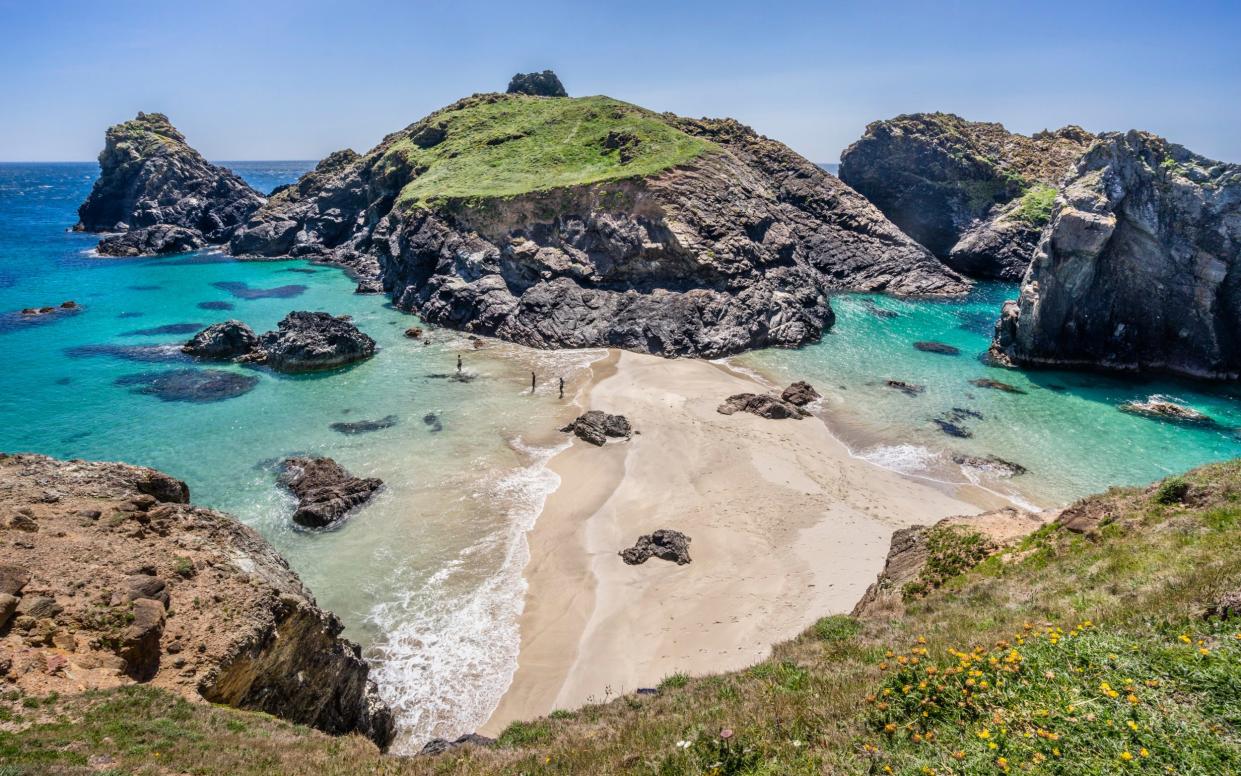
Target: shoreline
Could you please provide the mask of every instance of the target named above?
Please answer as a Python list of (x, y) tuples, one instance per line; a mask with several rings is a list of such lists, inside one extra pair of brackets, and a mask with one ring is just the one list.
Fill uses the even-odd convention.
[[(657, 357), (612, 350), (591, 365), (589, 378), (573, 398), (578, 410), (597, 409), (626, 415), (639, 433), (630, 440), (597, 448), (576, 439), (546, 464), (561, 480), (527, 537), (529, 551), (518, 663), (509, 687), (480, 733), (496, 736), (508, 723), (654, 686), (671, 673), (701, 674), (740, 669), (766, 658), (774, 644), (794, 637), (822, 616), (849, 611), (882, 568), (895, 529), (1009, 503), (981, 487), (918, 480), (856, 457), (820, 417), (775, 422), (745, 414), (722, 416), (714, 409), (728, 394), (769, 390), (768, 382), (721, 362)], [(643, 534), (659, 528), (679, 529), (691, 537), (691, 563), (680, 567), (655, 558), (640, 566), (626, 566), (616, 554)]]

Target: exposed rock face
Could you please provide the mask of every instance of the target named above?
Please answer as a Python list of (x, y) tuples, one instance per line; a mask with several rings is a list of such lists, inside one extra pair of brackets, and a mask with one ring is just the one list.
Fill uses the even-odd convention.
[(437, 756), (461, 747), (469, 745), (486, 747), (495, 744), (495, 739), (472, 733), (463, 735), (452, 741), (441, 738), (435, 738), (425, 744), (418, 754), (422, 756)]
[(25, 694), (72, 693), (142, 681), (191, 697), (261, 711), (332, 733), (359, 732), (385, 747), (395, 734), (392, 714), (379, 699), (356, 646), (338, 637), (342, 627), (335, 615), (322, 611), (281, 557), (258, 534), (226, 514), (189, 505), (186, 485), (157, 471), (120, 464), (57, 460), (35, 455), (0, 456), (0, 509), (28, 511), (41, 530), (22, 535), (21, 546), (11, 544), (12, 533), (1, 530), (0, 594), (20, 599), (10, 629), (0, 632), (0, 662), (9, 666), (6, 678)]
[[(128, 237), (106, 239), (99, 250), (106, 255), (142, 255), (192, 249), (202, 244), (227, 242), (233, 231), (264, 203), (264, 198), (229, 170), (212, 165), (190, 146), (162, 113), (140, 114), (133, 120), (108, 128), (105, 148), (99, 156), (101, 174), (79, 211), (79, 222), (74, 228), (83, 231), (141, 232)], [(156, 226), (180, 227), (180, 230), (148, 230)]]
[(124, 232), (101, 240), (96, 249), (100, 255), (122, 257), (162, 255), (193, 251), (204, 247), (208, 244), (200, 231), (176, 225), (162, 224)]
[(688, 553), (688, 546), (691, 539), (683, 533), (668, 529), (659, 529), (648, 535), (641, 535), (634, 546), (618, 552), (627, 565), (641, 565), (652, 556), (681, 565), (690, 563), (691, 559)]
[(573, 433), (581, 439), (593, 445), (600, 446), (604, 445), (608, 437), (629, 439), (634, 432), (626, 416), (609, 414), (596, 410), (591, 410), (580, 416), (568, 425), (560, 430), (564, 433)]
[(186, 353), (200, 358), (213, 359), (234, 359), (239, 358), (253, 351), (259, 343), (258, 337), (248, 325), (235, 319), (226, 321), (209, 326), (195, 336), (181, 348)]
[(784, 401), (800, 407), (804, 406), (822, 397), (811, 385), (803, 381), (799, 381), (793, 383), (782, 392), (781, 399)]
[(800, 419), (810, 414), (794, 403), (772, 396), (764, 394), (743, 393), (731, 396), (716, 409), (720, 414), (731, 415), (737, 412), (747, 412), (769, 419)]
[(1109, 133), (1084, 156), (1056, 202), (1053, 218), (1039, 245), (1016, 302), (1005, 304), (991, 351), (999, 360), (1022, 366), (1080, 367), (1132, 372), (1159, 371), (1205, 378), (1234, 380), (1241, 376), (1241, 166), (1212, 161), (1146, 132)]
[(1025, 209), (1016, 207), (1018, 198), (1040, 186), (1056, 186), (1096, 138), (1075, 125), (1029, 137), (1009, 132), (999, 123), (970, 122), (949, 113), (910, 114), (869, 124), (863, 137), (841, 153), (840, 178), (865, 196), (905, 232), (961, 273), (978, 278), (1020, 279), (1029, 261), (1042, 224)]
[(1159, 395), (1154, 395), (1143, 401), (1133, 401), (1120, 404), (1119, 409), (1124, 412), (1145, 416), (1177, 423), (1196, 425), (1209, 425), (1215, 423), (1210, 417), (1190, 407), (1185, 406)]
[(302, 372), (335, 368), (371, 357), (375, 351), (375, 341), (355, 327), (347, 316), (336, 317), (324, 312), (293, 311), (280, 321), (276, 330), (267, 332), (259, 337), (257, 347), (249, 359), (283, 372)]
[(518, 73), (511, 79), (506, 92), (512, 94), (524, 94), (551, 97), (567, 97), (567, 92), (559, 79), (552, 70), (546, 70), (539, 73)]
[[(530, 97), (477, 94), (388, 137), (367, 155), (327, 160), (295, 186), (276, 195), (233, 237), (232, 252), (247, 255), (300, 255), (347, 264), (377, 260), (395, 304), (431, 322), (538, 347), (617, 347), (666, 355), (720, 356), (764, 346), (795, 346), (815, 340), (835, 320), (826, 293), (840, 288), (926, 296), (963, 293), (969, 285), (897, 229), (861, 196), (792, 151), (731, 120), (688, 120), (669, 115), (643, 114), (673, 127), (688, 142), (710, 142), (709, 150), (680, 165), (649, 174), (503, 197), (450, 197), (397, 204), (401, 190), (425, 173), (399, 149), (437, 147), (456, 128), (452, 117), (484, 105)], [(599, 154), (620, 153), (629, 141), (601, 136)]]
[(297, 510), (293, 513), (293, 520), (300, 525), (312, 528), (323, 528), (338, 522), (350, 511), (368, 501), (383, 484), (379, 478), (356, 478), (331, 458), (307, 457), (291, 457), (281, 463), (282, 472), (279, 478), (280, 484), (289, 489), (298, 500)]

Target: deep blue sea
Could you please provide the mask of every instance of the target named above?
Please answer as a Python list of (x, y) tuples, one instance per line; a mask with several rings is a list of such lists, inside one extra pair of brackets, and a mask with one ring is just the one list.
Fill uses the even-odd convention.
[[(472, 730), (489, 716), (515, 668), (527, 531), (557, 479), (542, 466), (561, 439), (548, 433), (564, 408), (553, 394), (554, 376), (571, 376), (597, 353), (537, 352), (493, 342), (478, 351), (461, 335), (429, 327), (422, 341), (402, 336), (418, 319), (393, 309), (382, 296), (357, 296), (344, 272), (299, 261), (239, 262), (211, 250), (167, 258), (105, 259), (90, 254), (98, 236), (68, 232), (98, 170), (93, 163), (0, 165), (0, 449), (156, 466), (187, 481), (196, 502), (233, 513), (273, 541), (326, 607), (338, 612), (373, 663), (383, 692), (400, 713), (403, 746)], [(974, 482), (1023, 503), (1056, 504), (1117, 484), (1142, 483), (1207, 462), (1241, 455), (1241, 407), (1235, 390), (1169, 380), (1135, 381), (1078, 373), (1014, 372), (981, 363), (1002, 300), (1016, 294), (1012, 286), (982, 285), (967, 299), (935, 303), (846, 294), (833, 299), (839, 322), (821, 343), (795, 351), (761, 351), (731, 360), (778, 383), (807, 378), (825, 395), (822, 413), (856, 455), (911, 475), (949, 482)], [(181, 358), (177, 347), (203, 324), (236, 317), (263, 332), (294, 308), (347, 314), (380, 344), (375, 358), (349, 369), (322, 375), (290, 377), (231, 365), (212, 367), (254, 382), (248, 393), (214, 402), (184, 401), (157, 391), (169, 372), (204, 368)], [(359, 476), (379, 476), (388, 488), (339, 530), (312, 534), (291, 528), (292, 501), (276, 487), (272, 462), (297, 451), (332, 455)], [(1174, 396), (1217, 420), (1210, 428), (1191, 428), (1121, 413), (1120, 403), (1156, 394)], [(225, 162), (262, 192), (296, 179), (311, 162)], [(953, 454), (998, 455), (1030, 470), (1012, 479), (953, 462)], [(392, 417), (396, 425), (370, 434), (341, 435), (330, 423)], [(29, 318), (17, 311), (75, 300), (81, 312)], [(957, 357), (921, 352), (911, 346), (917, 340), (938, 340), (961, 349)], [(1005, 393), (971, 385), (980, 376), (1010, 383), (1022, 393)], [(951, 415), (970, 437), (948, 437), (933, 421)], [(446, 381), (461, 353), (473, 382)], [(883, 385), (890, 378), (925, 387), (910, 397)], [(548, 378), (536, 396), (527, 391), (531, 369)]]

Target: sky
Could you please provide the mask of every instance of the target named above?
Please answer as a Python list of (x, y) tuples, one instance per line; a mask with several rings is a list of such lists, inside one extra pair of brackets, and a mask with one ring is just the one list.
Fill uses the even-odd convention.
[(317, 159), (338, 148), (369, 149), (385, 135), (471, 92), (502, 91), (513, 73), (554, 68), (571, 95), (607, 94), (645, 107), (692, 116), (732, 116), (818, 162), (835, 162), (871, 121), (911, 112), (942, 110), (1027, 133), (1074, 123), (1093, 131), (1139, 128), (1155, 132), (1211, 158), (1241, 163), (1241, 1), (1099, 2), (1086, 0), (756, 1), (567, 2), (457, 0), (453, 2), (111, 0), (0, 0), (0, 161), (92, 160), (102, 148), (104, 129), (143, 110), (164, 112), (202, 154), (214, 160)]

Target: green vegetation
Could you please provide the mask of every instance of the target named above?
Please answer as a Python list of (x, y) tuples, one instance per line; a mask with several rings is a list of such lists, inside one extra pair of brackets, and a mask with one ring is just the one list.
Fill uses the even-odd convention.
[(18, 732), (0, 732), (0, 761), (19, 774), (87, 772), (87, 755), (106, 754), (119, 772), (219, 774), (552, 774), (625, 773), (661, 776), (816, 774), (1146, 774), (1216, 774), (1241, 772), (1241, 619), (1218, 604), (1241, 592), (1241, 466), (1241, 461), (1206, 467), (1152, 488), (1117, 489), (1073, 505), (1074, 514), (1096, 517), (1097, 535), (1087, 536), (1051, 525), (969, 569), (975, 543), (964, 532), (936, 539), (943, 585), (907, 602), (903, 616), (826, 617), (792, 642), (775, 646), (771, 658), (741, 672), (665, 682), (657, 695), (635, 695), (509, 726), (494, 749), (465, 748), (436, 758), (388, 759), (357, 737), (332, 738), (261, 715), (187, 703), (159, 690), (136, 688), (57, 699), (26, 710), (7, 694), (1, 707), (36, 723)]
[(473, 200), (514, 195), (616, 179), (646, 176), (686, 162), (714, 147), (712, 143), (684, 134), (653, 112), (607, 97), (543, 98), (520, 95), (490, 95), (465, 100), (425, 119), (408, 134), (387, 147), (376, 167), (386, 175), (414, 178), (402, 188), (397, 202), (408, 207), (449, 199)]
[(1041, 227), (1050, 221), (1056, 197), (1058, 193), (1057, 189), (1051, 186), (1041, 185), (1030, 189), (1020, 199), (1014, 213), (1015, 217), (1035, 227)]
[(916, 580), (906, 584), (902, 589), (903, 599), (908, 600), (926, 595), (929, 591), (939, 588), (947, 581), (976, 566), (994, 552), (994, 547), (982, 534), (951, 526), (929, 528), (925, 536), (927, 559)]

